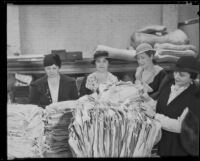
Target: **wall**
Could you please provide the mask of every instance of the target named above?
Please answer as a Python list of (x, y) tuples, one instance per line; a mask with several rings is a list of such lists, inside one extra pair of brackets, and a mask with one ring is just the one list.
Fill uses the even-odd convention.
[(186, 4), (182, 5), (184, 4), (180, 5), (179, 6), (179, 14), (178, 18), (179, 22), (181, 22), (185, 21), (189, 19), (198, 18), (198, 14), (197, 14), (199, 10), (199, 6), (197, 5), (193, 5), (189, 4), (185, 5)]
[(19, 13), (18, 6), (12, 5), (8, 5), (7, 8), (7, 21), (8, 19), (7, 24), (7, 53), (8, 55), (12, 55), (14, 53), (20, 53), (21, 51), (20, 41), (20, 37), (19, 20)]
[(131, 34), (138, 29), (147, 25), (157, 24), (161, 26), (162, 20), (162, 5), (47, 5), (49, 6), (40, 5), (36, 6), (32, 5), (28, 6), (24, 5), (19, 7), (20, 34), (21, 40), (21, 54), (47, 54), (53, 49), (65, 49), (68, 51), (83, 51), (83, 57), (91, 57), (95, 48), (99, 44), (107, 45), (118, 48), (126, 48), (129, 46)]
[[(199, 6), (197, 5), (193, 5), (190, 4), (186, 5), (179, 5), (179, 18), (178, 16), (179, 22), (183, 22), (191, 19), (198, 18), (197, 12), (199, 11)], [(188, 35), (190, 42), (190, 44), (192, 44), (196, 46), (197, 48), (197, 53), (199, 53), (199, 22), (197, 23), (184, 25), (180, 26), (180, 30), (181, 29)], [(199, 56), (199, 61), (200, 59), (200, 54)]]

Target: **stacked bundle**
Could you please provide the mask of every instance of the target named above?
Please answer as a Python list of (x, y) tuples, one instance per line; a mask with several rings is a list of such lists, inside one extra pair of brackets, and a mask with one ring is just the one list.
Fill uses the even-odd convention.
[[(139, 95), (133, 95), (133, 98), (129, 97), (122, 102), (121, 100), (116, 103), (112, 103), (109, 99), (102, 101), (100, 99), (96, 100), (89, 99), (86, 101), (81, 102), (80, 99), (74, 112), (74, 119), (69, 128), (70, 132), (69, 137), (69, 143), (72, 149), (74, 156), (79, 157), (146, 157), (151, 156), (151, 151), (154, 144), (159, 140), (160, 134), (161, 125), (156, 121), (146, 117), (143, 111), (144, 107), (148, 106), (148, 102), (144, 102)], [(124, 83), (121, 87), (123, 93), (131, 91), (129, 84), (126, 88)], [(135, 90), (135, 94), (140, 93), (138, 88), (136, 86), (132, 85), (132, 90)], [(120, 97), (116, 97), (115, 100), (122, 98)], [(122, 91), (116, 90), (119, 94)], [(115, 88), (119, 88), (120, 84), (119, 86)]]
[(38, 158), (42, 157), (43, 145), (43, 135), (44, 125), (42, 119), (43, 113), (43, 109), (37, 106), (33, 105), (8, 104), (7, 107), (7, 134), (8, 156), (9, 159), (14, 158)]
[(156, 52), (155, 57), (159, 59), (165, 60), (169, 59), (174, 60), (176, 60), (183, 56), (192, 56), (196, 57), (198, 56), (197, 49), (194, 45), (188, 44), (180, 44), (176, 45), (178, 44), (166, 43), (156, 43), (154, 46), (154, 47), (156, 50)]
[(158, 25), (151, 25), (153, 26), (148, 26), (141, 29), (136, 32), (135, 31), (131, 37), (131, 42), (132, 46), (136, 48), (139, 44), (144, 43), (148, 43), (152, 45), (156, 50), (155, 58), (160, 62), (167, 61), (171, 61), (173, 62), (183, 56), (192, 56), (197, 57), (198, 55), (197, 50), (195, 46), (188, 43), (190, 42), (188, 36), (182, 30), (178, 29), (174, 31), (170, 32), (167, 31), (167, 27)]
[(45, 135), (45, 147), (47, 147), (46, 151), (44, 152), (44, 156), (47, 157), (58, 157), (60, 158), (65, 157), (69, 157), (72, 155), (69, 148), (68, 143), (68, 126), (70, 122), (72, 117), (71, 108), (73, 108), (76, 103), (73, 101), (68, 101), (64, 102), (60, 102), (53, 104), (50, 105), (46, 107), (44, 119), (45, 121), (45, 125), (44, 129)]
[(131, 61), (135, 60), (136, 51), (133, 49), (123, 49), (115, 48), (108, 46), (102, 45), (98, 45), (96, 49), (94, 50), (99, 51), (107, 51), (109, 53), (109, 57), (113, 59), (120, 60)]

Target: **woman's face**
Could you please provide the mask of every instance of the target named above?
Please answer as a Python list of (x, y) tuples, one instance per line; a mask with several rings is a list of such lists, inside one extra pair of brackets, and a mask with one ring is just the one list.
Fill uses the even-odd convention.
[(187, 72), (179, 72), (175, 71), (174, 74), (175, 84), (179, 86), (186, 86), (191, 83), (192, 79), (190, 78), (190, 74)]
[(59, 75), (59, 67), (57, 65), (53, 64), (54, 65), (48, 66), (45, 67), (45, 71), (48, 77), (51, 78), (55, 77)]
[(139, 65), (140, 66), (143, 68), (145, 68), (149, 66), (151, 63), (152, 65), (152, 56), (150, 56), (145, 53), (142, 53), (138, 55), (137, 56), (136, 58)]
[(108, 67), (109, 63), (107, 59), (104, 57), (98, 57), (95, 62), (97, 71), (102, 72), (107, 72), (108, 71)]

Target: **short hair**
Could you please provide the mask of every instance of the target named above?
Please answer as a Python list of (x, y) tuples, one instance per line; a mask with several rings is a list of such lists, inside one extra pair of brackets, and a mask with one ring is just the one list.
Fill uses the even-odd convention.
[(43, 61), (44, 67), (53, 65), (54, 64), (60, 68), (61, 66), (61, 60), (59, 56), (60, 55), (54, 54), (48, 54), (47, 56), (46, 54)]
[(105, 57), (106, 61), (107, 59), (109, 63), (111, 62), (111, 58), (109, 58), (109, 53), (106, 51), (96, 51), (93, 58), (92, 63), (93, 64), (95, 64), (97, 58), (101, 57)]

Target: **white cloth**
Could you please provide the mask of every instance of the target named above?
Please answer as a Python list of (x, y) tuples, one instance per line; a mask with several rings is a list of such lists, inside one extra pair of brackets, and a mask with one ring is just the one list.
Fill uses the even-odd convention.
[[(96, 89), (99, 88), (100, 83), (98, 79), (97, 74), (96, 72), (92, 73), (87, 77), (86, 83), (86, 87), (91, 90), (94, 91), (98, 90)], [(111, 73), (109, 72), (107, 72), (107, 76), (104, 84), (108, 84), (106, 85), (112, 84), (118, 82), (118, 78)]]
[(59, 88), (59, 84), (55, 86), (53, 86), (49, 83), (48, 82), (49, 86), (50, 92), (52, 100), (52, 103), (58, 102), (58, 96)]
[(162, 114), (156, 113), (155, 118), (157, 120), (161, 123), (161, 125), (164, 130), (176, 133), (180, 133), (181, 131), (181, 126), (182, 122), (186, 115), (188, 111), (188, 108), (186, 108), (181, 115), (181, 116), (176, 119), (173, 119), (166, 116)]
[(168, 101), (167, 105), (168, 104), (179, 95), (185, 90), (189, 87), (188, 86), (182, 87), (180, 87), (176, 85), (172, 85), (171, 87), (171, 91)]

